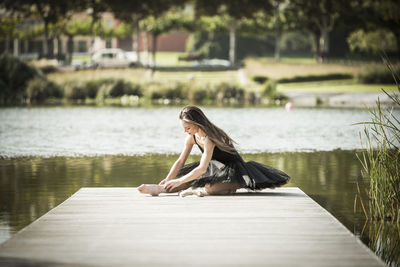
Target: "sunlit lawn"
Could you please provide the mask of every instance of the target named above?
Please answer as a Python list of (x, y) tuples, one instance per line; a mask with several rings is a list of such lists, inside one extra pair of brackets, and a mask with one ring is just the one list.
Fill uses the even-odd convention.
[[(91, 69), (87, 70), (52, 73), (48, 75), (49, 79), (60, 84), (71, 81), (83, 81), (109, 78), (116, 79), (122, 79), (136, 83), (143, 83), (151, 81), (160, 82), (169, 82), (173, 81), (188, 82), (194, 82), (204, 84), (213, 84), (223, 82), (239, 82), (239, 78), (238, 71), (231, 70), (227, 71), (156, 71), (152, 74), (151, 70), (145, 69), (128, 69), (99, 69), (95, 70)], [(336, 63), (320, 64), (315, 62), (314, 58), (310, 57), (283, 57), (281, 62), (275, 62), (272, 57), (262, 57), (258, 58), (248, 58), (244, 60), (245, 64), (244, 72), (249, 82), (254, 75), (262, 75), (274, 79), (287, 77), (326, 74), (333, 73), (349, 73), (355, 75), (372, 64), (370, 63), (358, 64), (342, 63), (344, 64)], [(374, 92), (381, 91), (381, 88), (390, 91), (395, 91), (397, 86), (391, 85), (370, 85), (360, 84), (353, 80), (336, 80), (334, 81), (309, 82), (278, 84), (278, 90), (282, 92), (296, 91), (319, 92)], [(185, 54), (181, 52), (158, 52), (156, 56), (157, 64), (161, 66), (183, 66), (192, 64), (193, 63), (179, 61), (178, 57)], [(254, 89), (253, 82), (246, 87)], [(142, 59), (147, 58), (143, 52), (141, 55)]]
[(397, 91), (396, 85), (391, 85), (369, 84), (362, 84), (358, 83), (354, 80), (336, 80), (332, 81), (306, 82), (296, 83), (278, 84), (277, 87), (278, 91), (285, 93), (286, 92), (292, 92), (296, 91), (307, 92), (324, 92), (328, 93), (359, 92), (381, 92), (381, 88), (387, 91)]
[(296, 76), (315, 75), (327, 74), (334, 73), (351, 74), (355, 75), (365, 68), (369, 64), (350, 64), (328, 63), (329, 64), (316, 63), (314, 58), (283, 58), (280, 62), (276, 62), (271, 58), (249, 58), (245, 60), (246, 72), (249, 77), (257, 75), (262, 75), (272, 79), (276, 79)]
[(47, 76), (49, 79), (59, 84), (72, 81), (84, 81), (110, 78), (115, 79), (123, 79), (130, 82), (139, 83), (152, 81), (159, 82), (173, 81), (188, 82), (195, 82), (210, 83), (210, 84), (222, 82), (238, 82), (238, 75), (237, 71), (215, 71), (211, 72), (197, 71), (188, 71), (183, 72), (175, 71), (156, 71), (152, 76), (151, 70), (141, 69), (131, 69), (127, 68), (125, 69), (103, 69), (74, 71), (66, 72), (52, 73)]

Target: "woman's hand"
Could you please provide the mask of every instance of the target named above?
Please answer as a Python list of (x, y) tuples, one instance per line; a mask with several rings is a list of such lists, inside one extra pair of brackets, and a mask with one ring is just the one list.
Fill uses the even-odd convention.
[(164, 184), (164, 188), (165, 188), (167, 192), (171, 191), (175, 189), (183, 183), (183, 180), (181, 179), (173, 179), (168, 181)]
[(159, 185), (163, 185), (169, 181), (170, 180), (166, 178), (162, 180), (159, 184)]

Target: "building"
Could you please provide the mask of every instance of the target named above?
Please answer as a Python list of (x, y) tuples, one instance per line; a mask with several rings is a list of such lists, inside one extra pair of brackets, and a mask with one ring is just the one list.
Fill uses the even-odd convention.
[[(130, 37), (121, 39), (115, 38), (103, 39), (99, 37), (83, 36), (77, 35), (72, 38), (62, 34), (59, 38), (54, 38), (49, 46), (50, 54), (61, 60), (66, 58), (70, 52), (75, 56), (89, 55), (93, 52), (105, 48), (120, 48), (126, 51), (133, 51), (135, 46), (134, 43), (134, 38)], [(6, 39), (0, 40), (0, 53), (7, 52), (16, 56), (27, 59), (36, 59), (41, 58), (44, 54), (44, 37), (40, 36), (35, 38), (16, 39), (12, 40)], [(157, 44), (157, 51), (163, 51), (184, 52), (186, 49), (186, 42), (188, 37), (188, 33), (180, 32), (172, 32), (158, 37)], [(139, 35), (139, 51), (152, 51), (152, 36), (142, 32)], [(111, 12), (102, 14), (102, 21), (106, 26), (115, 28), (119, 26), (120, 21), (114, 18)], [(31, 20), (27, 20), (22, 23), (26, 29), (27, 25), (31, 27), (34, 25), (39, 26), (40, 22)], [(82, 18), (88, 15), (84, 14), (77, 14), (73, 18)]]

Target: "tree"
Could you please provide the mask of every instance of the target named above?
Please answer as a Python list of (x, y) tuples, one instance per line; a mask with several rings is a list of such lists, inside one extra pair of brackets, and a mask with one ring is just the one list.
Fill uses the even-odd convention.
[(205, 16), (211, 16), (218, 15), (223, 17), (226, 25), (229, 30), (229, 48), (229, 59), (232, 65), (236, 64), (236, 33), (240, 27), (242, 20), (254, 17), (256, 13), (261, 11), (268, 14), (272, 12), (273, 7), (270, 1), (262, 1), (240, 0), (216, 0), (211, 2), (206, 0), (195, 0), (195, 5), (196, 17)]
[(9, 51), (9, 44), (11, 39), (17, 38), (20, 36), (20, 32), (18, 31), (17, 26), (20, 22), (20, 21), (17, 17), (13, 16), (8, 17), (4, 16), (0, 17), (0, 38), (5, 39), (5, 52), (8, 53)]
[(56, 24), (61, 19), (70, 16), (72, 12), (78, 10), (81, 6), (82, 8), (81, 1), (77, 0), (12, 0), (4, 0), (0, 6), (12, 12), (24, 17), (37, 17), (44, 23), (43, 34), (44, 34), (43, 51), (44, 56), (49, 57), (53, 57), (53, 51), (54, 50), (50, 49), (52, 39), (50, 35), (49, 29), (52, 24)]
[(153, 68), (155, 67), (156, 63), (157, 40), (160, 35), (170, 32), (170, 31), (183, 28), (183, 24), (182, 24), (184, 20), (183, 15), (179, 10), (175, 9), (176, 10), (171, 10), (159, 16), (152, 15), (146, 18), (144, 22), (143, 26), (146, 32), (152, 34), (152, 48)]
[(363, 14), (364, 29), (371, 31), (379, 30), (380, 29), (384, 29), (392, 32), (396, 40), (398, 58), (400, 59), (400, 2), (397, 0), (366, 0), (358, 3), (357, 7), (364, 11)]
[(288, 14), (287, 17), (293, 18), (297, 24), (300, 31), (306, 29), (315, 35), (316, 57), (317, 61), (321, 62), (325, 61), (329, 53), (329, 33), (334, 29), (336, 21), (341, 13), (349, 13), (351, 1), (341, 0), (310, 0), (306, 1), (300, 0), (291, 0), (286, 10)]
[(64, 23), (62, 31), (67, 37), (67, 63), (71, 63), (72, 59), (73, 49), (73, 40), (74, 36), (79, 35), (91, 35), (92, 31), (92, 26), (91, 28), (92, 23), (91, 19), (77, 18), (74, 19), (69, 21), (65, 24)]

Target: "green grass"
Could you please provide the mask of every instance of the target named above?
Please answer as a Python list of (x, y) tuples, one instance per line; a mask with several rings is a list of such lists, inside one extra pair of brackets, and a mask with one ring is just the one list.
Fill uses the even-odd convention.
[[(179, 56), (182, 56), (186, 54), (183, 52), (157, 52), (156, 55), (156, 63), (161, 66), (185, 66), (192, 65), (192, 63), (191, 62), (183, 61), (179, 61)], [(152, 59), (151, 54), (150, 57)]]
[[(287, 57), (289, 56), (285, 56), (280, 58), (280, 63), (284, 63), (307, 64), (315, 64), (316, 62), (315, 58), (313, 57), (297, 56), (293, 56)], [(264, 57), (252, 58), (262, 63), (266, 63), (267, 64), (272, 63), (276, 63), (276, 62), (273, 56), (268, 56), (270, 57)]]
[[(238, 71), (217, 71), (213, 72), (201, 71), (187, 71), (183, 72), (175, 71), (156, 71), (152, 76), (150, 70), (142, 69), (103, 69), (101, 70), (86, 70), (67, 72), (52, 73), (48, 75), (49, 79), (59, 84), (70, 81), (83, 81), (107, 78), (123, 79), (135, 83), (144, 83), (149, 81), (168, 82), (173, 81), (188, 82), (192, 82), (204, 84), (213, 84), (223, 82), (238, 82)], [(256, 75), (262, 75), (274, 79), (311, 75), (323, 75), (335, 73), (351, 74), (355, 76), (369, 66), (368, 64), (361, 64), (353, 65), (333, 63), (325, 64), (316, 63), (313, 57), (283, 57), (281, 62), (275, 62), (272, 57), (262, 57), (258, 58), (247, 58), (245, 61), (245, 67), (244, 72), (250, 82), (249, 86), (254, 90), (254, 85), (250, 78)], [(355, 80), (333, 80), (331, 81), (291, 83), (287, 84), (278, 84), (277, 90), (283, 93), (293, 91), (318, 92), (380, 92), (382, 88), (388, 91), (395, 91), (396, 87), (392, 85), (369, 85), (357, 83)], [(161, 66), (186, 66), (192, 64), (191, 62), (178, 61), (178, 57), (186, 53), (181, 52), (158, 52), (156, 56), (157, 63)], [(142, 60), (146, 58), (143, 52), (141, 55)]]
[(99, 69), (95, 70), (87, 70), (52, 73), (47, 75), (48, 79), (57, 83), (60, 84), (71, 81), (84, 81), (101, 79), (105, 78), (122, 79), (130, 82), (139, 83), (152, 81), (159, 82), (171, 82), (175, 81), (184, 82), (190, 82), (206, 84), (214, 84), (224, 82), (231, 82), (235, 83), (238, 82), (238, 75), (237, 71), (220, 71), (206, 72), (202, 71), (178, 72), (156, 71), (152, 76), (150, 70), (142, 69)]
[(362, 84), (358, 83), (354, 80), (350, 79), (351, 80), (340, 80), (312, 82), (307, 82), (284, 84), (277, 84), (277, 90), (281, 93), (298, 91), (307, 92), (332, 93), (338, 93), (369, 92), (382, 92), (381, 88), (390, 92), (397, 91), (396, 85)]

